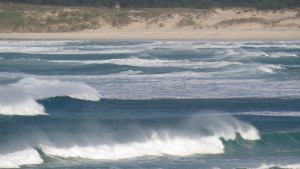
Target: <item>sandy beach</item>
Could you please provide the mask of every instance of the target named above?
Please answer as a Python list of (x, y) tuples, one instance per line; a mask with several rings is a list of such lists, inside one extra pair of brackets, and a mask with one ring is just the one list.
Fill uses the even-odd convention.
[[(19, 12), (14, 15), (19, 16), (19, 20), (15, 20), (15, 24), (8, 22), (5, 24), (0, 25), (0, 39), (3, 40), (300, 40), (300, 9), (271, 10), (260, 10), (243, 8), (215, 9), (178, 9), (174, 8), (164, 9), (142, 9), (136, 10), (126, 9), (122, 9), (117, 13), (108, 8), (74, 8), (29, 6), (16, 6), (2, 5), (0, 9), (6, 9), (11, 8), (12, 12)], [(23, 23), (17, 23), (20, 19)]]
[(215, 31), (179, 32), (181, 31), (175, 32), (136, 32), (114, 31), (109, 32), (81, 32), (59, 33), (0, 33), (0, 40), (300, 40), (300, 31)]

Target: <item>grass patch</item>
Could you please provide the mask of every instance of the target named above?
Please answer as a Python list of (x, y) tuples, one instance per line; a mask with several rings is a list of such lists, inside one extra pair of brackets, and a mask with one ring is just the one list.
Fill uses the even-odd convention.
[(195, 24), (195, 22), (193, 20), (185, 18), (181, 19), (177, 24), (178, 28), (179, 27), (194, 26)]
[(20, 13), (12, 11), (0, 11), (0, 23), (1, 27), (4, 26), (2, 27), (7, 27), (11, 26), (16, 27), (20, 27), (24, 26), (25, 21), (23, 16)]
[(264, 25), (268, 25), (270, 23), (266, 20), (261, 18), (257, 18), (251, 17), (253, 18), (247, 18), (235, 19), (231, 19), (223, 21), (222, 21), (215, 25), (222, 26), (228, 26), (238, 24), (256, 23)]
[(127, 13), (125, 12), (120, 12), (116, 14), (116, 17), (121, 18), (127, 17)]

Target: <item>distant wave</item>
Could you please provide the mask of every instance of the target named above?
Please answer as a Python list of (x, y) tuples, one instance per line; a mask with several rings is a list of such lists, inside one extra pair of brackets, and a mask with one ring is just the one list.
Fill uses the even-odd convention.
[(300, 164), (283, 164), (285, 165), (279, 164), (262, 164), (262, 165), (257, 168), (260, 169), (270, 169), (274, 168), (283, 169), (300, 169)]
[(272, 42), (268, 43), (257, 43), (253, 44), (252, 42), (252, 44), (246, 43), (243, 44), (242, 47), (253, 48), (277, 48), (294, 49), (299, 49), (300, 47), (300, 46), (299, 42), (282, 42), (274, 43), (276, 42)]
[(41, 158), (39, 154), (36, 150), (32, 148), (28, 148), (28, 149), (23, 150), (10, 153), (6, 154), (0, 154), (0, 168), (20, 168), (20, 166), (25, 165), (32, 165), (41, 164), (43, 163), (43, 159)]
[(121, 54), (126, 53), (130, 54), (131, 53), (136, 53), (141, 52), (141, 50), (133, 49), (120, 49), (94, 50), (86, 50), (70, 49), (66, 49), (58, 47), (56, 47), (56, 48), (52, 46), (47, 48), (43, 47), (29, 47), (23, 46), (25, 47), (0, 47), (0, 52), (4, 53), (18, 53), (37, 54), (51, 54), (55, 55), (64, 54)]
[(16, 51), (19, 53), (44, 54), (96, 54), (127, 53), (138, 53), (144, 51), (152, 51), (157, 48), (160, 47), (166, 48), (170, 50), (185, 50), (185, 49), (198, 51), (196, 50), (201, 49), (217, 49), (258, 48), (273, 48), (296, 49), (300, 48), (299, 42), (268, 42), (270, 43), (262, 42), (221, 42), (213, 42), (191, 41), (159, 41), (134, 43), (121, 43), (109, 44), (112, 42), (107, 42), (104, 44), (103, 42), (81, 41), (59, 41), (45, 42), (23, 41), (21, 43), (16, 41), (4, 41), (0, 43), (0, 53), (16, 53)]
[(36, 100), (41, 99), (60, 96), (68, 96), (77, 99), (93, 101), (97, 101), (100, 100), (100, 95), (97, 90), (83, 83), (53, 80), (45, 80), (33, 78), (25, 78), (17, 82), (17, 83), (4, 86), (1, 86), (0, 91), (0, 115), (20, 115), (25, 116), (42, 115), (46, 115), (44, 108), (41, 104), (37, 103)]
[(255, 112), (245, 112), (236, 114), (236, 113), (232, 115), (241, 115), (256, 116), (272, 116), (277, 117), (275, 116), (280, 117), (300, 117), (300, 112), (275, 112), (263, 111), (259, 112), (253, 111)]
[(43, 99), (52, 97), (63, 96), (68, 96), (74, 98), (83, 100), (96, 101), (100, 100), (100, 95), (97, 90), (83, 83), (79, 82), (60, 81), (58, 80), (49, 80), (39, 79), (31, 77), (28, 77), (23, 79), (12, 85), (17, 87), (22, 88), (33, 97), (36, 99)]
[(283, 69), (281, 66), (277, 65), (263, 65), (259, 67), (258, 70), (266, 73), (273, 73), (277, 70)]
[(55, 55), (60, 54), (109, 54), (116, 53), (120, 54), (125, 53), (137, 53), (141, 51), (138, 46), (132, 46), (128, 45), (124, 46), (112, 46), (90, 45), (89, 46), (83, 45), (87, 42), (85, 41), (49, 41), (45, 42), (25, 41), (20, 42), (22, 43), (15, 41), (3, 41), (1, 42), (0, 43), (0, 53), (17, 53), (40, 54), (51, 54)]
[(107, 64), (126, 65), (140, 67), (176, 67), (197, 68), (206, 68), (204, 67), (217, 68), (222, 67), (230, 65), (240, 65), (243, 63), (235, 62), (226, 62), (228, 61), (212, 62), (193, 61), (185, 60), (171, 60), (151, 59), (143, 59), (135, 57), (132, 57), (124, 59), (119, 59), (99, 60), (52, 60), (48, 62), (65, 63), (86, 64)]
[[(188, 126), (198, 128), (198, 127), (202, 128), (202, 132), (194, 133), (191, 135), (180, 134), (175, 131), (161, 130), (163, 131), (153, 131), (152, 134), (142, 141), (135, 140), (131, 142), (123, 143), (114, 143), (117, 141), (112, 141), (113, 143), (109, 144), (96, 145), (84, 146), (76, 145), (69, 147), (65, 147), (40, 145), (40, 148), (46, 155), (67, 158), (82, 158), (100, 160), (116, 160), (146, 156), (163, 156), (167, 155), (176, 156), (189, 156), (199, 154), (219, 154), (224, 153), (224, 146), (220, 138), (227, 140), (234, 140), (236, 137), (236, 133), (239, 133), (243, 139), (252, 140), (256, 140), (260, 139), (259, 133), (254, 127), (247, 123), (242, 122), (230, 116), (224, 116), (220, 117), (211, 117), (201, 118), (201, 120), (192, 120), (188, 122)], [(187, 133), (191, 131), (188, 128)]]
[(281, 52), (275, 52), (277, 53), (272, 53), (268, 56), (272, 58), (289, 57), (298, 57), (298, 55), (293, 53)]

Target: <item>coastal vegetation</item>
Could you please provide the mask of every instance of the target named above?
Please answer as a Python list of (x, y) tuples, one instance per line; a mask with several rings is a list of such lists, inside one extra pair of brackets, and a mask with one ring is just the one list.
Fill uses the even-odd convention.
[(0, 3), (0, 32), (4, 33), (13, 32), (70, 32), (95, 30), (102, 31), (108, 31), (125, 30), (142, 32), (145, 31), (175, 31), (182, 30), (193, 31), (218, 30), (222, 29), (231, 30), (300, 30), (300, 8), (271, 10), (264, 10), (252, 8), (240, 8), (236, 7), (232, 8), (194, 9), (192, 8), (126, 8), (122, 6), (117, 11), (115, 8), (101, 7), (62, 6), (44, 5), (35, 5), (20, 3)]

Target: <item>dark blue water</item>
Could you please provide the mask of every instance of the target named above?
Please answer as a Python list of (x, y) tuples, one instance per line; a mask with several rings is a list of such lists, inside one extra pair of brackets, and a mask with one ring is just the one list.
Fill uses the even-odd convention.
[(152, 169), (163, 168), (172, 169), (193, 168), (300, 168), (300, 42), (229, 42), (181, 41), (148, 41), (142, 42), (124, 41), (0, 41), (0, 168), (105, 168), (109, 169), (142, 168)]

